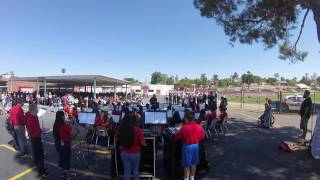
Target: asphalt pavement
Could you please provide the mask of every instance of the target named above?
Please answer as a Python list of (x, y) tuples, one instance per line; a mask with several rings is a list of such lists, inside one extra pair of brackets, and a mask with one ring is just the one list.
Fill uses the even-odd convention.
[[(313, 160), (308, 150), (304, 150), (293, 153), (289, 153), (283, 152), (278, 149), (278, 145), (284, 141), (289, 141), (296, 142), (298, 133), (299, 118), (297, 114), (275, 114), (277, 127), (269, 129), (261, 129), (257, 127), (257, 120), (261, 112), (254, 110), (242, 110), (235, 108), (229, 108), (229, 131), (226, 135), (221, 134), (206, 142), (207, 156), (211, 166), (209, 171), (200, 172), (197, 179), (224, 179), (229, 180), (255, 179), (260, 180), (281, 179), (312, 179), (320, 179), (320, 165), (319, 161)], [(12, 179), (35, 180), (37, 174), (34, 170), (34, 166), (31, 157), (21, 158), (15, 157), (15, 152), (8, 144), (10, 137), (7, 132), (1, 118), (0, 135), (0, 179)], [(75, 141), (72, 160), (72, 168), (77, 174), (76, 179), (83, 179), (87, 180), (96, 179), (111, 179), (111, 170), (110, 166), (111, 158), (110, 152), (105, 148), (98, 147), (98, 151), (93, 152), (89, 154), (85, 154), (90, 167), (86, 167), (82, 158), (78, 152), (79, 146)], [(51, 173), (47, 179), (52, 180), (60, 179), (60, 171), (57, 166), (57, 154), (54, 148), (50, 128), (52, 127), (54, 119), (54, 113), (49, 110), (41, 119), (43, 126), (49, 129), (49, 133), (46, 135), (44, 147), (46, 154), (46, 165)], [(163, 174), (163, 168), (159, 164), (156, 169), (158, 178), (163, 179), (170, 179)], [(158, 162), (162, 158), (158, 155)], [(311, 131), (311, 120), (309, 124)], [(32, 151), (29, 145), (30, 153)]]

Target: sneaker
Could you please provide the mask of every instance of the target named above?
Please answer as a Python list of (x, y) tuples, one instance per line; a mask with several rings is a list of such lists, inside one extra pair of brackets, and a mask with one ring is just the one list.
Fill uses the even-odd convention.
[(63, 179), (65, 179), (69, 180), (75, 177), (76, 175), (77, 174), (70, 172), (72, 173), (65, 173), (63, 177)]

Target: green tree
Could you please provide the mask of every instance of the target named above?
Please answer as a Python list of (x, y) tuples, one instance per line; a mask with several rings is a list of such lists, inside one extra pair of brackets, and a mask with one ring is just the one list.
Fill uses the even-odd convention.
[(175, 80), (174, 76), (170, 76), (167, 80), (166, 84), (169, 85), (174, 85), (175, 84)]
[(277, 79), (273, 77), (268, 77), (270, 78), (267, 78), (266, 82), (269, 84), (273, 85), (274, 84), (277, 82)]
[(237, 72), (234, 72), (231, 76), (232, 85), (233, 84), (235, 84), (235, 81), (239, 76)]
[(320, 84), (320, 75), (317, 79), (317, 84)]
[(203, 75), (202, 73), (200, 77), (201, 85), (206, 86), (207, 86), (208, 82), (208, 78), (207, 78), (206, 74), (203, 73)]
[(151, 75), (151, 84), (157, 84), (161, 83), (161, 72), (153, 72)]
[(278, 81), (280, 76), (279, 74), (280, 73), (275, 73), (274, 76)]
[(129, 81), (131, 83), (138, 83), (139, 81), (133, 78), (129, 77), (128, 78), (124, 78), (124, 80)]
[(212, 78), (212, 83), (214, 86), (218, 86), (219, 80), (219, 76), (216, 74), (214, 74)]
[[(237, 40), (241, 43), (248, 44), (262, 42), (267, 50), (277, 45), (279, 46), (280, 59), (290, 60), (292, 62), (299, 60), (304, 60), (307, 55), (307, 52), (302, 52), (297, 49), (297, 45), (303, 31), (306, 18), (310, 10), (313, 11), (314, 19), (317, 30), (318, 40), (320, 43), (320, 0), (314, 0), (245, 0), (194, 0), (194, 4), (197, 9), (199, 9), (202, 16), (215, 19), (218, 25), (223, 26), (225, 34), (229, 37), (230, 43), (233, 45)], [(300, 29), (298, 37), (292, 44), (292, 39), (290, 39), (298, 26)], [(302, 11), (304, 14), (301, 24), (299, 21), (299, 16)]]
[(178, 83), (179, 82), (179, 78), (177, 74), (175, 77), (175, 83)]
[(161, 74), (160, 77), (160, 84), (167, 84), (167, 82), (168, 78), (169, 78), (167, 74)]
[(66, 69), (64, 68), (63, 69), (62, 67), (61, 72), (63, 75), (66, 73)]
[(253, 74), (249, 71), (247, 71), (247, 73), (242, 75), (241, 80), (242, 78), (242, 82), (243, 84), (247, 84), (249, 90), (250, 88), (250, 86), (253, 82), (254, 78)]

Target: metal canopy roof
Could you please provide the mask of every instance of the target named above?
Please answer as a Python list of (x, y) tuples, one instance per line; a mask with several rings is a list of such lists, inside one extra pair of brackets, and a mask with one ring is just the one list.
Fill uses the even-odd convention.
[(94, 80), (96, 80), (97, 87), (98, 86), (111, 86), (116, 85), (116, 86), (129, 84), (129, 82), (124, 80), (117, 79), (105, 76), (99, 75), (62, 75), (60, 76), (48, 76), (28, 77), (13, 77), (12, 80), (19, 81), (24, 81), (37, 82), (35, 81), (43, 82), (45, 79), (47, 83), (67, 84), (70, 85), (89, 86), (93, 85)]

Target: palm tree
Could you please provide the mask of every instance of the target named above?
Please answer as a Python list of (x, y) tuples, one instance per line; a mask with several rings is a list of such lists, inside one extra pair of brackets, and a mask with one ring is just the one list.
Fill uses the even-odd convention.
[(62, 67), (61, 72), (63, 75), (66, 73), (66, 69), (64, 68), (63, 69)]

